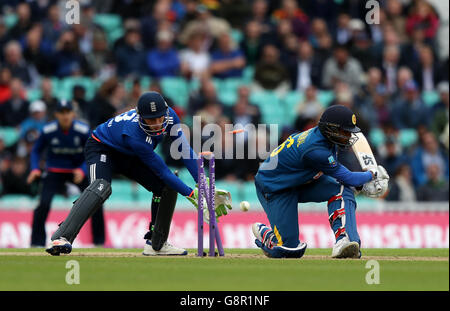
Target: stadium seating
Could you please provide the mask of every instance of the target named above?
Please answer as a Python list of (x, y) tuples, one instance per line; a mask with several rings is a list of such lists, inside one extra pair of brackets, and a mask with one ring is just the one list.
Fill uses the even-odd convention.
[(99, 86), (99, 81), (85, 77), (67, 77), (59, 81), (59, 85), (58, 87), (59, 93), (57, 97), (61, 99), (72, 99), (73, 86), (80, 85), (84, 87), (86, 91), (86, 99), (89, 100), (93, 99), (97, 90)]
[(19, 138), (19, 132), (16, 128), (12, 127), (0, 127), (0, 138), (2, 138), (6, 147), (8, 147), (16, 143)]
[(122, 20), (121, 16), (114, 14), (96, 14), (94, 17), (94, 22), (102, 28), (107, 36), (108, 43), (111, 45), (119, 38), (125, 33), (122, 27)]
[(286, 115), (284, 107), (279, 97), (273, 92), (255, 92), (250, 95), (250, 102), (256, 105), (260, 108), (262, 115), (262, 123), (273, 124), (277, 124), (281, 125), (285, 123), (286, 119)]
[[(414, 129), (403, 129), (399, 131), (399, 135), (398, 138), (399, 142), (402, 147), (407, 148), (412, 146), (417, 143), (418, 139), (417, 131)], [(370, 133), (369, 134), (369, 138), (370, 142), (373, 146), (377, 147), (381, 145), (385, 142), (385, 136), (382, 130), (383, 129), (375, 128), (377, 129), (372, 129)]]
[(13, 14), (9, 13), (11, 14), (6, 14), (3, 16), (5, 24), (8, 29), (11, 28), (17, 23), (18, 19), (17, 15), (15, 14)]
[(422, 98), (426, 105), (430, 107), (436, 104), (440, 99), (438, 92), (432, 91), (423, 91), (422, 94)]
[(165, 77), (160, 80), (161, 87), (164, 94), (175, 102), (179, 106), (184, 108), (187, 107), (188, 100), (189, 96), (189, 89), (187, 81), (181, 77)]

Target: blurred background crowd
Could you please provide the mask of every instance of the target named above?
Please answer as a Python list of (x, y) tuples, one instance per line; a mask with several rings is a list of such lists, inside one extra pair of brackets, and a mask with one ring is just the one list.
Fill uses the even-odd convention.
[[(203, 124), (247, 124), (274, 123), (279, 125), (278, 140), (283, 141), (288, 135), (314, 127), (326, 106), (338, 104), (348, 106), (356, 113), (358, 125), (369, 138), (380, 163), (385, 166), (391, 177), (389, 201), (448, 201), (449, 193), (449, 80), (448, 3), (441, 7), (443, 1), (409, 0), (380, 0), (379, 24), (367, 24), (365, 1), (347, 0), (286, 0), (278, 1), (256, 0), (116, 0), (80, 1), (80, 24), (66, 24), (66, 1), (38, 0), (1, 0), (0, 5), (0, 165), (2, 194), (21, 193), (35, 196), (36, 190), (25, 183), (29, 169), (29, 154), (42, 126), (53, 118), (54, 107), (59, 99), (73, 99), (78, 117), (93, 128), (112, 117), (134, 107), (139, 96), (143, 91), (154, 90), (161, 92), (187, 125), (192, 125), (192, 116), (200, 115)], [(216, 172), (218, 179), (230, 181), (251, 181), (258, 167), (259, 159), (251, 160), (218, 160)], [(358, 170), (357, 163), (350, 152), (342, 152), (339, 159), (352, 170)], [(167, 163), (176, 167), (178, 163), (166, 158)], [(159, 149), (168, 150), (164, 145)]]

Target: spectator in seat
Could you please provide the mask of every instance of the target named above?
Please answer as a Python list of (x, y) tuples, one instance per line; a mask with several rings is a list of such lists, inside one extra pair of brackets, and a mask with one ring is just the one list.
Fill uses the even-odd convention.
[(443, 201), (441, 202), (449, 201), (449, 185), (448, 181), (443, 178), (439, 170), (439, 166), (435, 164), (432, 164), (428, 166), (426, 171), (427, 175), (427, 182), (417, 190), (417, 197), (419, 201), (426, 201), (428, 202), (433, 201)]
[(188, 44), (192, 35), (199, 32), (205, 32), (206, 41), (205, 44), (206, 44), (205, 48), (209, 49), (213, 41), (218, 39), (222, 33), (228, 33), (231, 31), (231, 27), (227, 20), (213, 15), (204, 4), (199, 4), (196, 8), (196, 18), (185, 25), (180, 34), (179, 39), (182, 44)]
[(417, 201), (416, 193), (412, 179), (411, 167), (407, 164), (401, 164), (397, 169), (394, 176), (391, 180), (388, 194), (386, 198), (387, 201), (408, 202), (413, 202)]
[(50, 41), (54, 44), (56, 43), (64, 28), (64, 24), (62, 21), (58, 4), (55, 3), (50, 5), (47, 10), (47, 17), (43, 19), (42, 23), (43, 31), (43, 37)]
[(334, 41), (341, 45), (347, 44), (351, 39), (351, 31), (350, 26), (351, 16), (347, 13), (343, 12), (338, 15), (337, 20), (337, 27), (333, 29), (335, 30), (333, 32)]
[(42, 100), (46, 105), (47, 116), (47, 120), (49, 121), (54, 119), (54, 114), (55, 108), (58, 102), (58, 99), (52, 94), (54, 94), (53, 83), (51, 79), (46, 77), (44, 77), (41, 82), (41, 87), (40, 85), (41, 92), (41, 96), (40, 100)]
[(9, 30), (10, 37), (15, 40), (20, 40), (29, 30), (32, 26), (32, 20), (31, 11), (29, 3), (23, 2), (17, 5), (16, 9), (17, 21), (15, 25)]
[(261, 123), (261, 113), (258, 106), (251, 104), (249, 99), (250, 93), (250, 89), (246, 86), (241, 86), (238, 90), (238, 99), (236, 103), (232, 108), (232, 115), (231, 122), (234, 124), (240, 124), (244, 126), (248, 124), (252, 124), (256, 126)]
[(403, 66), (401, 67), (400, 67), (397, 73), (397, 78), (395, 92), (390, 94), (390, 98), (393, 103), (400, 101), (404, 99), (406, 83), (411, 80), (413, 80), (413, 73), (412, 71), (409, 67)]
[(223, 79), (230, 78), (237, 78), (242, 76), (243, 69), (246, 65), (245, 58), (241, 50), (235, 48), (231, 37), (229, 33), (224, 33), (219, 36), (218, 41), (218, 49), (213, 52), (211, 56), (211, 62), (210, 69), (211, 75), (217, 78)]
[(449, 81), (442, 81), (437, 87), (440, 97), (440, 101), (432, 108), (433, 115), (432, 119), (431, 128), (436, 137), (440, 136), (444, 131), (446, 126), (449, 122)]
[(276, 20), (287, 20), (291, 23), (293, 32), (299, 39), (304, 40), (308, 38), (310, 30), (309, 27), (309, 20), (308, 16), (304, 13), (302, 9), (298, 7), (297, 1), (293, 0), (283, 0), (280, 9), (276, 10), (273, 14), (273, 18)]
[(379, 84), (376, 88), (373, 94), (370, 95), (363, 104), (359, 106), (360, 112), (365, 119), (369, 122), (371, 127), (374, 128), (380, 127), (380, 125), (390, 122), (391, 117), (390, 108), (388, 104), (389, 99), (387, 89), (383, 84)]
[(4, 57), (5, 59), (4, 66), (9, 69), (13, 77), (18, 78), (23, 81), (24, 85), (30, 85), (32, 81), (30, 72), (28, 64), (24, 58), (23, 59), (22, 48), (18, 41), (9, 41), (4, 48)]
[(298, 49), (297, 58), (297, 62), (289, 68), (291, 80), (291, 87), (303, 93), (309, 86), (313, 85), (320, 88), (322, 77), (321, 78), (322, 71), (322, 67), (323, 65), (321, 61), (315, 54), (314, 50), (312, 46), (308, 41), (304, 41), (299, 44)]
[(26, 133), (31, 130), (35, 130), (39, 132), (43, 127), (47, 121), (46, 114), (46, 107), (45, 103), (40, 100), (35, 100), (30, 104), (29, 109), (29, 117), (23, 121), (20, 125), (20, 138), (24, 138)]
[(185, 77), (189, 79), (193, 78), (197, 78), (201, 79), (208, 75), (208, 71), (210, 64), (210, 56), (204, 47), (205, 42), (206, 38), (205, 33), (201, 32), (191, 34), (187, 43), (187, 48), (181, 50), (179, 55), (182, 64), (181, 67), (181, 72)]
[(256, 0), (252, 2), (251, 15), (250, 19), (256, 21), (261, 25), (261, 29), (262, 35), (264, 35), (270, 33), (273, 29), (274, 26), (268, 14), (269, 7), (268, 2), (267, 0)]
[(352, 44), (350, 48), (350, 52), (352, 56), (359, 61), (364, 71), (367, 71), (371, 66), (375, 65), (374, 55), (372, 49), (372, 42), (365, 28), (364, 24), (361, 20), (357, 19), (353, 19), (351, 22), (352, 38)]
[(11, 98), (2, 105), (0, 107), (0, 112), (1, 124), (4, 126), (11, 126), (16, 127), (29, 116), (29, 103), (24, 97), (23, 85), (20, 79), (15, 78), (11, 80), (10, 88), (11, 86)]
[(43, 32), (41, 24), (35, 24), (27, 33), (22, 41), (23, 51), (24, 58), (29, 66), (32, 66), (34, 71), (35, 69), (39, 75), (52, 75), (54, 71), (52, 60), (53, 54), (53, 50), (52, 43), (43, 37)]
[(157, 42), (157, 46), (153, 49), (148, 52), (147, 57), (147, 64), (150, 75), (156, 78), (168, 77), (175, 76), (179, 73), (180, 69), (180, 61), (177, 50), (173, 48), (173, 34), (169, 31), (165, 30), (163, 31), (159, 31), (156, 36)]
[(6, 44), (10, 39), (9, 32), (3, 16), (0, 16), (0, 61), (1, 63), (4, 59), (3, 53), (4, 49), (4, 47)]
[(116, 47), (114, 52), (116, 63), (118, 76), (123, 78), (132, 75), (145, 75), (147, 72), (145, 62), (145, 52), (144, 47), (141, 40), (141, 34), (139, 30), (135, 28), (129, 28), (126, 32), (124, 39), (124, 43)]
[(426, 41), (430, 44), (434, 43), (434, 40), (439, 27), (439, 19), (435, 12), (430, 4), (426, 1), (421, 0), (416, 2), (411, 11), (412, 11), (408, 17), (406, 23), (406, 30), (409, 35), (411, 35), (414, 29), (419, 28), (423, 29)]
[(410, 80), (405, 84), (403, 98), (398, 100), (394, 105), (391, 115), (392, 116), (392, 120), (397, 128), (401, 129), (408, 128), (416, 128), (420, 125), (429, 126), (430, 122), (430, 112), (428, 108), (425, 104), (422, 99), (417, 85), (414, 80)]
[(255, 67), (254, 82), (252, 87), (252, 91), (270, 90), (274, 91), (280, 95), (284, 94), (290, 89), (288, 72), (285, 66), (281, 63), (280, 58), (280, 53), (277, 47), (271, 44), (264, 46), (263, 53), (261, 59)]
[(424, 185), (428, 180), (427, 174), (427, 170), (430, 165), (437, 165), (439, 172), (439, 179), (443, 179), (448, 181), (449, 177), (449, 162), (448, 157), (443, 149), (440, 147), (436, 138), (431, 132), (425, 132), (421, 137), (421, 142), (412, 155), (412, 159), (411, 166), (412, 164), (414, 182), (417, 187)]
[(114, 62), (114, 57), (111, 51), (108, 47), (108, 43), (106, 35), (103, 31), (94, 31), (92, 41), (92, 48), (90, 52), (86, 54), (87, 61), (95, 76), (101, 80), (106, 79), (112, 76), (115, 67)]
[[(236, 160), (234, 157), (232, 158), (227, 157), (227, 151), (228, 151), (234, 148), (234, 141), (237, 136), (230, 134), (218, 135), (214, 143), (214, 153), (216, 157), (215, 163), (216, 175), (216, 179), (220, 180), (224, 180), (230, 182), (236, 182), (238, 178), (238, 174), (243, 172), (239, 172), (240, 166), (239, 168), (239, 164), (245, 159), (240, 160)], [(222, 116), (217, 119), (217, 124), (222, 128), (222, 133), (226, 133), (226, 129), (225, 126), (231, 122), (227, 117)], [(220, 148), (215, 146), (220, 145)]]
[(381, 164), (385, 167), (387, 171), (390, 176), (395, 176), (398, 167), (403, 164), (408, 163), (409, 160), (398, 140), (394, 135), (389, 135), (386, 140), (382, 145), (377, 148), (378, 155), (381, 160)]
[(400, 43), (404, 43), (408, 41), (408, 37), (406, 33), (406, 19), (403, 13), (403, 8), (404, 10), (403, 4), (401, 0), (388, 0), (386, 3), (386, 13), (387, 21), (391, 23), (394, 29), (397, 33), (399, 37)]
[(75, 85), (72, 90), (72, 102), (73, 104), (76, 117), (82, 121), (88, 123), (89, 116), (90, 104), (86, 98), (86, 90), (84, 86), (80, 85)]
[(381, 69), (382, 68), (385, 84), (390, 95), (396, 91), (396, 84), (398, 71), (400, 63), (400, 48), (396, 45), (386, 45), (383, 51), (383, 59), (380, 65)]
[(113, 99), (116, 95), (117, 92), (121, 92), (120, 89), (120, 83), (117, 78), (114, 77), (107, 80), (103, 83), (92, 101), (90, 105), (91, 106), (89, 114), (89, 125), (93, 128), (102, 123), (115, 116), (118, 109), (114, 104)]
[(363, 82), (363, 71), (361, 65), (357, 60), (350, 56), (347, 46), (343, 45), (337, 45), (333, 50), (333, 56), (331, 57), (325, 62), (322, 75), (322, 86), (326, 88), (332, 88), (339, 81), (347, 83), (350, 87), (353, 94), (358, 93)]
[(366, 75), (366, 82), (362, 85), (361, 92), (357, 94), (355, 94), (356, 98), (356, 104), (359, 108), (362, 105), (366, 105), (367, 102), (371, 100), (371, 98), (376, 92), (379, 85), (382, 84), (382, 73), (380, 69), (376, 67), (372, 67), (367, 70)]
[(308, 40), (314, 48), (318, 48), (320, 38), (324, 36), (329, 36), (328, 26), (327, 25), (325, 20), (321, 18), (315, 18), (313, 19), (312, 19), (310, 28), (311, 28), (310, 34)]
[(8, 68), (4, 67), (0, 67), (0, 106), (5, 103), (5, 102), (11, 98), (11, 93), (10, 82), (12, 78), (11, 72)]
[(215, 102), (220, 103), (217, 96), (217, 91), (215, 86), (212, 80), (208, 78), (203, 78), (200, 82), (200, 88), (198, 92), (194, 92), (190, 95), (188, 103), (188, 111), (187, 111), (189, 115), (195, 115), (200, 110), (204, 108), (208, 102)]
[(318, 121), (324, 109), (322, 105), (319, 101), (317, 97), (317, 90), (315, 86), (311, 85), (305, 90), (305, 97), (298, 105), (296, 111), (297, 117), (295, 123), (295, 129), (299, 131), (303, 131), (308, 129), (314, 126)]
[(60, 78), (61, 78), (73, 75), (91, 75), (92, 73), (86, 58), (80, 51), (78, 42), (75, 36), (75, 33), (71, 30), (65, 30), (61, 35), (56, 45), (56, 50), (54, 62), (55, 62), (55, 75)]
[(17, 157), (17, 156), (12, 159), (9, 169), (2, 173), (2, 181), (3, 185), (2, 194), (22, 194), (32, 196), (34, 196), (36, 191), (32, 186), (28, 185), (26, 181), (29, 169), (28, 168), (27, 159), (22, 157)]
[(432, 48), (429, 46), (422, 46), (419, 51), (419, 63), (415, 65), (414, 75), (414, 79), (419, 83), (419, 88), (423, 91), (434, 91), (438, 83), (442, 80), (441, 75), (441, 64), (434, 57)]
[(255, 20), (251, 20), (246, 24), (245, 28), (244, 39), (241, 41), (240, 46), (241, 51), (244, 53), (247, 64), (253, 66), (257, 61), (260, 57), (262, 49), (262, 42), (263, 44), (262, 35), (262, 26), (259, 22)]

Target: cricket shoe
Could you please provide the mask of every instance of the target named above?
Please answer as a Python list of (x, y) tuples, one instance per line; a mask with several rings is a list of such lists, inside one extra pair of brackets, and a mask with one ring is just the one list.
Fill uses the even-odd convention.
[(275, 235), (272, 229), (264, 224), (260, 223), (254, 223), (252, 226), (252, 231), (256, 239), (260, 240), (259, 241), (270, 249), (271, 248), (277, 244), (276, 241)]
[(334, 258), (360, 258), (361, 256), (360, 250), (359, 247), (359, 243), (354, 241), (352, 243), (346, 235), (345, 237), (341, 239), (337, 242), (336, 243), (333, 248), (331, 257)]
[(180, 255), (178, 256), (187, 255), (188, 252), (184, 249), (176, 247), (172, 245), (166, 241), (163, 245), (161, 249), (159, 251), (155, 251), (153, 248), (150, 240), (147, 240), (142, 254), (146, 256), (173, 256)]
[(66, 238), (62, 237), (61, 238), (51, 241), (51, 242), (50, 246), (46, 249), (46, 253), (47, 252), (53, 256), (58, 256), (62, 253), (64, 254), (68, 254), (70, 253), (72, 249), (72, 245), (71, 244)]

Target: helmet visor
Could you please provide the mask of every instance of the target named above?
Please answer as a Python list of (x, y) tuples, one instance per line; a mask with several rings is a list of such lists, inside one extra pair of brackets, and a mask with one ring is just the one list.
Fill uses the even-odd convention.
[(168, 125), (168, 116), (167, 118), (168, 113), (162, 118), (162, 122), (148, 122), (145, 120), (154, 120), (159, 118), (144, 119), (142, 116), (139, 116), (139, 125), (140, 127), (147, 135), (152, 136), (158, 136), (164, 133)]

